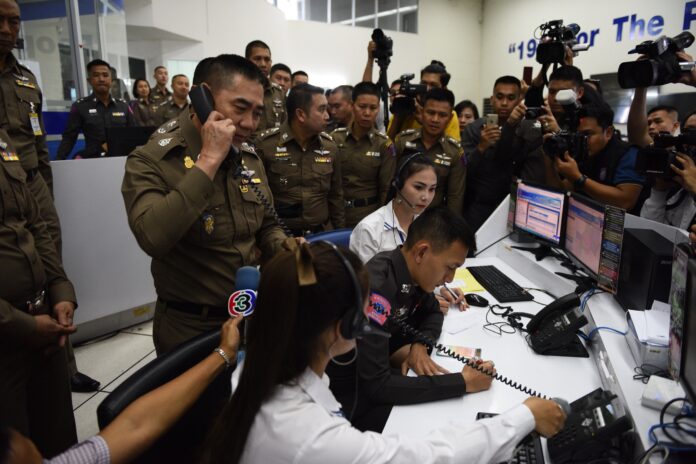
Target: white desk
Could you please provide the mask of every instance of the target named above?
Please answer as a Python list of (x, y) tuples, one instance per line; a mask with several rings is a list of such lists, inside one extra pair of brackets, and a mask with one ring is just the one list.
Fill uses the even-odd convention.
[[(642, 448), (646, 449), (651, 445), (647, 435), (648, 428), (659, 421), (659, 412), (642, 406), (640, 400), (644, 387), (643, 382), (632, 379), (635, 363), (623, 336), (606, 331), (598, 331), (589, 345), (590, 358), (571, 358), (539, 355), (533, 352), (520, 333), (497, 336), (483, 329), (487, 308), (472, 308), (465, 312), (450, 311), (445, 318), (440, 343), (482, 348), (482, 358), (493, 360), (499, 373), (548, 397), (558, 396), (571, 402), (599, 387), (610, 390), (619, 396), (619, 415), (629, 414), (640, 437)], [(474, 421), (477, 412), (503, 412), (524, 400), (528, 395), (494, 380), (490, 390), (449, 400), (415, 405), (394, 407), (383, 432), (411, 435), (420, 435), (433, 429), (447, 426), (454, 417), (464, 421)], [(466, 266), (493, 264), (523, 287), (543, 288), (558, 296), (571, 292), (576, 284), (554, 274), (555, 270), (568, 272), (552, 257), (537, 263), (530, 253), (509, 248), (513, 243), (506, 239), (493, 247), (486, 253), (487, 257), (466, 260)], [(584, 313), (591, 322), (583, 329), (586, 333), (598, 326), (607, 326), (623, 331), (626, 327), (624, 312), (610, 294), (597, 294), (589, 300)], [(543, 306), (533, 302), (509, 303), (515, 311), (537, 313)], [(433, 359), (451, 371), (461, 370), (461, 365), (458, 361), (433, 354)], [(552, 298), (540, 292), (532, 292), (536, 300), (547, 305)], [(455, 335), (448, 332), (451, 326), (471, 325)], [(482, 295), (492, 303), (497, 301), (489, 294), (483, 291)], [(489, 314), (490, 321), (502, 321), (502, 318)]]

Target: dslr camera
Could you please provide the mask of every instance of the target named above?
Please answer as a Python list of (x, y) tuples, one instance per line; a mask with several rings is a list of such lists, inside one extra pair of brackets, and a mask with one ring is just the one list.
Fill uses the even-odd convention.
[(676, 175), (669, 165), (673, 164), (679, 167), (683, 167), (676, 157), (677, 153), (681, 153), (691, 158), (696, 161), (696, 129), (687, 129), (678, 136), (673, 136), (666, 132), (662, 132), (655, 138), (652, 146), (640, 149), (637, 154), (635, 167), (638, 172), (647, 176), (665, 179), (673, 179)]
[(654, 41), (646, 41), (636, 46), (629, 54), (635, 53), (648, 56), (648, 59), (621, 63), (618, 70), (618, 80), (621, 87), (625, 89), (661, 85), (677, 81), (681, 73), (691, 71), (694, 67), (694, 62), (680, 62), (675, 53), (691, 46), (694, 41), (694, 37), (689, 31), (685, 31), (672, 38), (662, 36)]
[(398, 94), (402, 96), (394, 99), (391, 109), (392, 113), (400, 115), (407, 115), (413, 113), (415, 110), (415, 99), (427, 92), (427, 86), (423, 84), (415, 84), (411, 83), (415, 76), (414, 74), (402, 74), (399, 80), (400, 86)]
[(545, 108), (541, 107), (530, 107), (526, 109), (524, 117), (526, 119), (533, 120), (537, 119), (542, 115), (546, 114), (546, 112)]
[(377, 28), (372, 31), (371, 39), (376, 43), (376, 48), (373, 52), (373, 57), (377, 62), (379, 67), (386, 67), (390, 64), (390, 59), (393, 54), (393, 41), (391, 37), (386, 36), (382, 30)]
[(571, 157), (580, 163), (587, 159), (589, 155), (587, 137), (583, 134), (562, 130), (557, 134), (550, 137), (543, 142), (543, 152), (552, 159), (557, 158), (563, 159), (564, 153), (568, 152)]
[(587, 50), (590, 44), (579, 44), (577, 40), (577, 36), (580, 31), (580, 26), (574, 23), (564, 26), (562, 20), (554, 20), (543, 24), (538, 27), (541, 32), (540, 42), (537, 47), (536, 56), (537, 63), (544, 64), (563, 63), (565, 56), (565, 47), (568, 46), (573, 52), (574, 56), (577, 56), (578, 52)]

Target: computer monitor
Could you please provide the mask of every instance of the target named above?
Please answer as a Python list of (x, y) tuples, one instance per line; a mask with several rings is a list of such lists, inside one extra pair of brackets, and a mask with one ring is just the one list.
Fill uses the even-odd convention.
[(146, 144), (149, 138), (158, 127), (153, 126), (133, 126), (129, 127), (106, 127), (106, 141), (108, 148), (108, 156), (112, 157), (117, 156), (127, 156), (137, 147)]
[(624, 226), (625, 211), (619, 208), (599, 203), (584, 196), (574, 193), (569, 197), (565, 233), (565, 242), (564, 247), (573, 262), (588, 274), (602, 288), (614, 294), (617, 288)]
[(696, 258), (691, 258), (687, 266), (686, 298), (682, 344), (680, 378), (680, 382), (692, 404), (696, 404)]
[(566, 194), (559, 191), (519, 181), (517, 188), (514, 222), (514, 228), (531, 235), (537, 240), (547, 245), (562, 247), (564, 220), (566, 205)]

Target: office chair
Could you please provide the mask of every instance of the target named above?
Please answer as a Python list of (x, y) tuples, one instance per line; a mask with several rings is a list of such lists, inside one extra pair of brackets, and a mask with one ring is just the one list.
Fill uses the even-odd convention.
[(315, 234), (309, 235), (305, 237), (307, 241), (311, 243), (315, 241), (325, 240), (330, 242), (334, 244), (345, 248), (349, 248), (350, 236), (353, 229), (347, 228), (342, 228), (333, 230), (321, 232)]
[[(204, 441), (218, 414), (231, 396), (230, 376), (232, 368), (224, 371), (213, 381), (196, 402), (171, 428), (134, 462), (141, 463), (197, 462)], [(133, 401), (178, 376), (208, 356), (219, 343), (220, 331), (216, 330), (196, 337), (166, 354), (153, 360), (133, 374), (103, 400), (96, 411), (100, 430), (104, 428)]]

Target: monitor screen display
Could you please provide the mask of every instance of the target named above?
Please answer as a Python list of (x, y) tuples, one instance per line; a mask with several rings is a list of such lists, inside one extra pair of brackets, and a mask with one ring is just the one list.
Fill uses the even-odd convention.
[(515, 208), (515, 227), (545, 241), (557, 246), (561, 244), (564, 208), (566, 197), (564, 193), (537, 187), (523, 183), (519, 183), (517, 189), (517, 196)]
[(696, 258), (692, 258), (689, 262), (687, 271), (686, 294), (686, 301), (684, 319), (684, 325), (682, 335), (682, 348), (681, 359), (682, 367), (680, 373), (681, 383), (685, 391), (692, 402), (696, 401)]
[(596, 278), (599, 270), (602, 246), (605, 211), (604, 207), (579, 200), (577, 196), (570, 196), (568, 208), (565, 247), (566, 251), (572, 255)]

